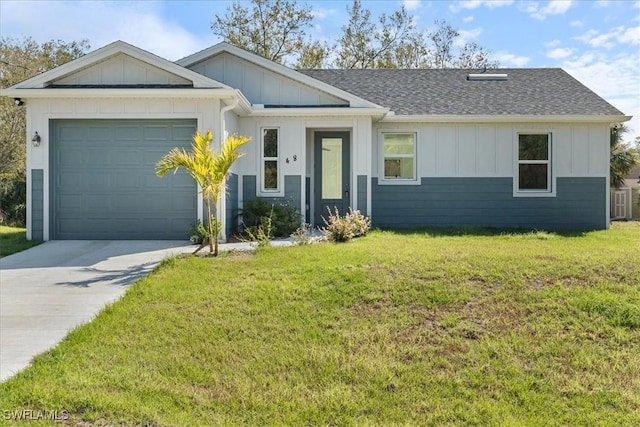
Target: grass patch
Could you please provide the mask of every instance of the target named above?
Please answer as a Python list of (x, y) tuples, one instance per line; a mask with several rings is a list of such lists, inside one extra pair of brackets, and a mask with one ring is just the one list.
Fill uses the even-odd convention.
[(0, 257), (9, 255), (24, 250), (42, 243), (39, 241), (30, 241), (26, 239), (26, 228), (12, 227), (0, 225)]
[(286, 248), (263, 248), (254, 254), (227, 254), (216, 259), (191, 257), (167, 259), (155, 272), (132, 287), (122, 300), (106, 308), (94, 321), (73, 331), (61, 345), (35, 358), (33, 366), (0, 386), (1, 410), (68, 410), (71, 424), (176, 426), (225, 425), (640, 425), (640, 329), (637, 308), (640, 304), (639, 223), (617, 223), (611, 230), (572, 235), (545, 233), (448, 234), (430, 230), (405, 233), (378, 231), (348, 244), (324, 244)]

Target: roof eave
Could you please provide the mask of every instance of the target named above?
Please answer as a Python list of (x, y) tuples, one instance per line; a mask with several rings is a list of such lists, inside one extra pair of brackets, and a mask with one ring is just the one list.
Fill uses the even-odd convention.
[(179, 97), (202, 98), (220, 98), (224, 97), (237, 96), (237, 90), (224, 88), (45, 88), (19, 89), (9, 88), (0, 90), (0, 96), (4, 96), (12, 98), (30, 99), (41, 98), (85, 98), (89, 97), (100, 98), (130, 98), (135, 97), (156, 98), (165, 97), (174, 98)]
[(389, 111), (389, 109), (380, 107), (373, 108), (367, 107), (307, 107), (293, 108), (289, 107), (285, 108), (257, 108), (253, 106), (252, 111), (247, 115), (250, 117), (324, 117), (347, 116), (368, 116), (379, 119), (385, 116)]
[(523, 122), (532, 123), (619, 123), (631, 120), (632, 116), (618, 115), (453, 115), (397, 115), (390, 113), (380, 120), (380, 122), (387, 123), (404, 123), (413, 122), (436, 123), (518, 123)]

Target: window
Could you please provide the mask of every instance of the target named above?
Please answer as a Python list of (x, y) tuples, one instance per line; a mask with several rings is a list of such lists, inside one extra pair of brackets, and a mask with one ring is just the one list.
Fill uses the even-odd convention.
[(416, 180), (416, 163), (415, 159), (416, 143), (416, 133), (382, 133), (383, 141), (384, 179), (389, 180)]
[(262, 191), (267, 192), (277, 192), (279, 189), (279, 165), (278, 156), (279, 132), (277, 128), (266, 128), (262, 130)]
[(517, 179), (519, 192), (542, 192), (551, 193), (552, 189), (551, 168), (551, 134), (547, 133), (541, 134), (535, 134), (518, 134), (518, 175)]

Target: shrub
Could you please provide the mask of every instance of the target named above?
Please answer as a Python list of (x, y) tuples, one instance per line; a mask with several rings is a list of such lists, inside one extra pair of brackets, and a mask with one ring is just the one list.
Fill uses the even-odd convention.
[(263, 199), (259, 198), (245, 202), (242, 212), (244, 229), (245, 235), (248, 230), (255, 232), (261, 227), (265, 229), (267, 219), (269, 219), (270, 238), (287, 237), (300, 226), (301, 216), (298, 210), (291, 200), (281, 203), (282, 202), (269, 203)]
[(208, 233), (207, 229), (201, 221), (197, 219), (197, 222), (191, 225), (188, 233), (190, 241), (194, 244), (200, 244), (204, 242), (207, 237)]
[(326, 227), (322, 229), (329, 240), (336, 242), (345, 242), (357, 237), (365, 235), (370, 228), (371, 222), (370, 218), (363, 215), (357, 210), (350, 210), (345, 216), (341, 216), (336, 206), (333, 214), (328, 207), (327, 209), (329, 214), (327, 219), (323, 217)]
[(26, 223), (26, 181), (22, 178), (21, 178), (9, 183), (3, 183), (0, 186), (0, 223), (9, 225), (22, 226)]
[(292, 239), (294, 244), (310, 244), (312, 241), (317, 240), (317, 236), (315, 239), (313, 233), (315, 229), (311, 224), (305, 223), (296, 229), (290, 236)]

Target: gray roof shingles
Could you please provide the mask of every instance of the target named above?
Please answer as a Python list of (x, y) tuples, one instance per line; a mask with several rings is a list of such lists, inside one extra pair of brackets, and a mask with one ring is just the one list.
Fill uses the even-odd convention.
[(486, 73), (508, 74), (508, 81), (468, 81), (467, 74), (484, 72), (480, 70), (444, 69), (350, 69), (345, 70), (331, 69), (298, 70), (304, 74), (382, 106), (390, 108), (396, 115), (606, 115), (622, 116), (624, 114), (560, 68), (543, 68), (539, 69), (501, 69), (487, 70)]

